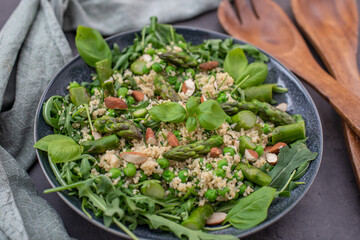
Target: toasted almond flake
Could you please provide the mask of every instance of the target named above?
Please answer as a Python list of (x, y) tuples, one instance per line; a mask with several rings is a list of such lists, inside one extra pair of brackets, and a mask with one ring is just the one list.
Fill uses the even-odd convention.
[(272, 147), (269, 152), (272, 153), (278, 154), (281, 148), (285, 147), (287, 144), (282, 142), (279, 142), (277, 143), (273, 146)]
[(219, 148), (215, 147), (213, 147), (212, 149), (211, 147), (210, 155), (212, 158), (216, 158), (217, 157), (221, 154), (221, 150)]
[(145, 154), (137, 152), (126, 152), (122, 153), (118, 156), (128, 162), (135, 164), (141, 164), (145, 162), (147, 160), (148, 156)]
[(209, 225), (217, 225), (223, 222), (226, 218), (227, 214), (223, 212), (215, 212), (207, 219), (206, 224)]
[(265, 157), (266, 157), (267, 162), (272, 165), (275, 165), (276, 164), (278, 160), (278, 156), (276, 154), (272, 153), (266, 153)]
[(142, 92), (133, 90), (132, 93), (132, 95), (137, 102), (139, 102), (143, 100), (144, 98), (144, 94)]
[(281, 103), (277, 105), (276, 108), (284, 112), (288, 111), (287, 110), (288, 104), (284, 103)]
[(218, 67), (219, 63), (216, 61), (208, 61), (210, 62), (206, 62), (199, 65), (199, 67), (201, 70), (205, 70), (205, 71), (213, 69), (217, 67)]
[(149, 144), (153, 145), (157, 145), (157, 141), (155, 137), (155, 135), (152, 129), (151, 128), (147, 128), (145, 136), (146, 143)]
[(167, 137), (167, 139), (169, 143), (169, 145), (175, 147), (180, 145), (178, 140), (175, 135), (171, 132), (168, 132)]
[(253, 162), (257, 160), (258, 158), (259, 157), (257, 152), (253, 150), (249, 149), (246, 149), (245, 152), (244, 157), (245, 155), (245, 157), (248, 161)]

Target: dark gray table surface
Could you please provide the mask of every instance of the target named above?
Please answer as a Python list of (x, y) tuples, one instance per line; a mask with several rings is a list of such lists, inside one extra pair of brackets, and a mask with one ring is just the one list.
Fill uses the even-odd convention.
[[(335, 239), (360, 239), (360, 194), (352, 170), (341, 125), (341, 119), (331, 106), (316, 92), (304, 83), (315, 103), (321, 116), (324, 133), (324, 151), (323, 158), (319, 173), (309, 191), (296, 207), (285, 216), (269, 227), (244, 239)], [(28, 171), (34, 183), (39, 194), (48, 201), (50, 205), (54, 207), (61, 217), (70, 236), (77, 239), (119, 239), (119, 238), (93, 225), (78, 215), (59, 198), (57, 194), (42, 194), (44, 189), (51, 188), (38, 163), (37, 163)], [(211, 11), (192, 19), (175, 23), (175, 25), (185, 25), (214, 30), (220, 32), (225, 32), (216, 17), (216, 11)], [(19, 2), (19, 0), (0, 0), (0, 30)], [(289, 0), (276, 0), (289, 15), (293, 20)], [(75, 33), (66, 33), (75, 55), (74, 40)]]

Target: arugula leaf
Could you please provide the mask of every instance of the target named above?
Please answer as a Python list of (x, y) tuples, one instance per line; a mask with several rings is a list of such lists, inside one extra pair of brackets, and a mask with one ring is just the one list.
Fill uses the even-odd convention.
[(227, 54), (225, 58), (224, 65), (224, 70), (228, 73), (229, 73), (232, 78), (236, 81), (237, 81), (246, 68), (248, 64), (248, 61), (242, 49), (240, 48), (235, 48), (230, 51)]
[(65, 139), (69, 140), (69, 137), (59, 134), (51, 134), (53, 135), (48, 135), (42, 138), (38, 141), (37, 141), (33, 147), (47, 152), (48, 151), (48, 147), (51, 142), (55, 140), (58, 140)]
[(53, 163), (67, 162), (76, 160), (80, 158), (82, 152), (81, 148), (75, 141), (68, 137), (67, 138), (69, 139), (60, 139), (51, 141), (49, 145), (48, 146), (48, 153)]
[(299, 167), (307, 162), (314, 160), (318, 154), (310, 151), (304, 143), (300, 142), (297, 142), (293, 144), (292, 143), (291, 148), (288, 146), (283, 147), (280, 151), (278, 157), (278, 161), (274, 168), (268, 173), (272, 177), (272, 181), (268, 186), (273, 187), (279, 190), (283, 188), (288, 180), (293, 171)]
[(188, 113), (189, 116), (193, 116), (195, 113), (197, 107), (200, 103), (200, 99), (199, 97), (195, 97), (193, 96), (189, 98), (186, 103), (186, 109)]
[(97, 30), (87, 27), (79, 25), (77, 29), (77, 35), (76, 33), (75, 43), (80, 56), (90, 67), (95, 67), (95, 63), (108, 58), (111, 63), (112, 61), (112, 55), (109, 46), (103, 38), (101, 34)]
[(214, 130), (220, 127), (221, 125), (225, 120), (228, 116), (222, 109), (217, 101), (213, 100), (207, 100), (199, 105), (196, 109), (196, 115), (199, 122), (202, 127), (207, 130)]
[(265, 80), (267, 76), (268, 72), (268, 68), (266, 64), (262, 62), (255, 62), (250, 64), (246, 67), (246, 68), (240, 75), (239, 79), (236, 80), (235, 84), (237, 84), (244, 80), (247, 76), (249, 76), (240, 86), (242, 87), (240, 88), (245, 88), (255, 86), (262, 84)]
[(268, 209), (276, 193), (276, 189), (269, 187), (263, 187), (246, 197), (240, 200), (229, 212), (224, 222), (229, 222), (235, 227), (239, 229), (245, 229), (250, 228), (257, 225), (266, 219)]
[[(167, 229), (175, 234), (179, 239), (183, 239), (185, 237), (190, 240), (205, 240), (214, 239), (214, 235), (206, 233), (200, 230), (192, 230), (185, 227), (173, 221), (172, 221), (160, 216), (147, 213), (141, 214), (149, 220), (149, 222), (150, 226), (155, 229), (159, 229), (159, 228), (163, 229)], [(239, 239), (235, 236), (227, 235), (216, 235), (217, 238), (221, 238), (223, 240), (237, 240)]]
[(153, 107), (149, 110), (149, 114), (151, 115), (152, 119), (165, 122), (175, 123), (179, 123), (184, 122), (187, 116), (185, 109), (178, 103), (174, 102), (165, 102), (167, 103), (160, 104)]

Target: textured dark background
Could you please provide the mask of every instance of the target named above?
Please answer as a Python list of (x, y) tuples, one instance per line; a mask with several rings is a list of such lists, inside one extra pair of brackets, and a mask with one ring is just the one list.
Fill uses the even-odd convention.
[[(296, 207), (285, 216), (269, 227), (246, 238), (247, 240), (270, 239), (354, 239), (360, 239), (360, 196), (351, 167), (341, 126), (341, 119), (329, 104), (309, 86), (304, 84), (311, 95), (319, 111), (323, 126), (324, 134), (324, 150), (322, 163), (318, 175), (309, 191)], [(31, 177), (38, 191), (57, 211), (61, 217), (70, 236), (79, 239), (119, 239), (119, 238), (93, 225), (78, 215), (71, 209), (55, 194), (42, 195), (43, 190), (51, 187), (37, 162), (29, 171)], [(215, 10), (186, 21), (174, 23), (176, 25), (184, 25), (224, 32), (218, 21)], [(0, 0), (0, 30), (18, 4), (20, 0)], [(275, 0), (287, 13), (293, 19), (290, 7), (290, 0)], [(75, 55), (74, 41), (75, 33), (66, 33), (66, 34)], [(360, 58), (358, 53), (358, 62)]]

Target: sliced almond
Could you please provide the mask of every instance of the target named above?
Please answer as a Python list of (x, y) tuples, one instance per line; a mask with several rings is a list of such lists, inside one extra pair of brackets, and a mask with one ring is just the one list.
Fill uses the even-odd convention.
[(286, 103), (281, 103), (277, 105), (276, 108), (284, 112), (288, 111), (287, 110), (288, 104)]
[(273, 146), (267, 146), (264, 150), (265, 154), (267, 152), (271, 152), (270, 151)]
[(272, 147), (269, 152), (272, 153), (278, 154), (281, 148), (285, 147), (287, 144), (282, 142), (279, 142), (277, 143), (273, 146)]
[(195, 87), (196, 89), (194, 81), (192, 79), (188, 79), (186, 80), (185, 81), (183, 85), (185, 85), (187, 90), (186, 89), (185, 95), (189, 96), (193, 95), (194, 91), (195, 93)]
[(257, 160), (258, 158), (259, 157), (257, 152), (253, 150), (249, 149), (246, 149), (245, 152), (244, 156), (248, 161), (253, 162)]
[(137, 152), (126, 152), (122, 153), (118, 156), (128, 162), (135, 164), (141, 164), (147, 160), (148, 156), (145, 154)]
[(202, 94), (200, 101), (201, 99), (201, 103), (202, 103), (207, 100), (205, 96), (203, 95)]
[(209, 225), (217, 225), (223, 222), (226, 218), (227, 214), (223, 212), (215, 212), (207, 219), (206, 224)]
[(178, 140), (175, 135), (171, 132), (170, 131), (167, 135), (167, 139), (169, 143), (169, 145), (175, 147), (180, 145)]
[(266, 160), (269, 164), (274, 165), (276, 164), (278, 160), (278, 156), (276, 154), (272, 153), (266, 153), (265, 156)]
[(116, 97), (108, 97), (104, 99), (104, 101), (106, 108), (111, 109), (126, 109), (128, 107), (126, 103), (121, 99)]
[(149, 144), (153, 145), (157, 145), (157, 141), (155, 137), (155, 135), (152, 129), (151, 128), (147, 128), (145, 136), (146, 143)]
[(139, 102), (143, 100), (144, 98), (144, 94), (142, 92), (133, 90), (132, 93), (132, 95), (137, 102)]
[(215, 158), (219, 156), (222, 152), (219, 148), (215, 147), (213, 147), (212, 149), (211, 147), (210, 156), (210, 157)]
[(219, 63), (216, 61), (208, 61), (210, 62), (206, 62), (199, 65), (199, 67), (201, 70), (205, 70), (205, 71), (213, 69), (217, 67), (218, 67)]
[(184, 82), (182, 85), (182, 93), (186, 94), (187, 90), (188, 90)]
[(98, 140), (98, 139), (102, 138), (102, 136), (99, 132), (95, 131), (92, 131), (92, 135), (94, 138), (94, 140)]

